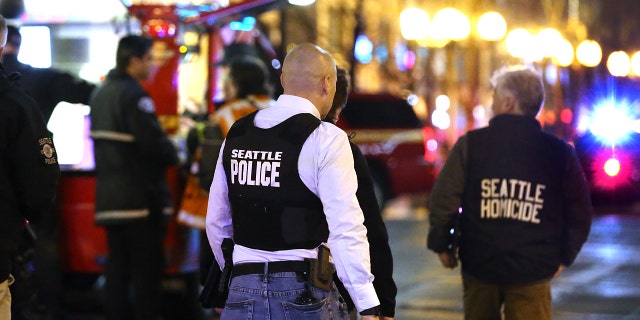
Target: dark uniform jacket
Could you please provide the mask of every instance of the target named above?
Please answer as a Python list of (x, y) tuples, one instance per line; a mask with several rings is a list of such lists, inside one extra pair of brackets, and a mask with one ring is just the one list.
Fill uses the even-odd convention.
[(493, 118), (487, 128), (471, 131), (456, 143), (437, 181), (430, 198), (430, 229), (427, 247), (437, 252), (445, 251), (452, 240), (449, 230), (455, 225), (458, 207), (463, 208), (459, 217), (459, 251), (463, 275), (487, 282), (503, 284), (524, 284), (550, 279), (561, 265), (571, 265), (587, 238), (590, 228), (592, 212), (588, 187), (578, 160), (572, 147), (558, 139), (543, 132), (536, 119), (514, 115), (500, 115)]
[(17, 79), (17, 75), (12, 75), (9, 81), (0, 65), (0, 250), (0, 282), (6, 280), (11, 268), (10, 259), (18, 238), (25, 224), (25, 218), (31, 222), (36, 222), (53, 207), (55, 193), (60, 172), (54, 145), (52, 139), (51, 133), (47, 131), (44, 120), (34, 100), (19, 89), (12, 86), (12, 81)]
[(29, 95), (35, 99), (47, 122), (57, 104), (63, 101), (71, 103), (77, 103), (88, 104), (90, 96), (95, 85), (75, 77), (69, 73), (60, 71), (52, 68), (35, 68), (29, 65), (20, 63), (15, 54), (4, 54), (2, 58), (3, 64), (7, 73), (19, 72), (22, 75), (20, 85)]
[(111, 224), (143, 219), (153, 212), (171, 214), (172, 210), (169, 189), (166, 179), (167, 168), (178, 163), (177, 151), (161, 127), (156, 115), (153, 102), (136, 79), (129, 76), (126, 72), (115, 69), (109, 72), (103, 85), (97, 89), (90, 102), (91, 136), (94, 141), (94, 151), (97, 181), (96, 188), (96, 223), (101, 224)]
[[(351, 148), (354, 159), (354, 168), (356, 172), (358, 184), (356, 195), (364, 216), (364, 224), (367, 229), (367, 238), (369, 243), (371, 264), (371, 271), (375, 278), (373, 284), (380, 302), (381, 315), (392, 318), (395, 316), (395, 307), (396, 303), (397, 287), (393, 278), (393, 258), (389, 243), (389, 239), (387, 229), (382, 217), (379, 205), (375, 194), (373, 182), (366, 159), (357, 145), (350, 141)], [(344, 298), (350, 310), (354, 309), (355, 306), (347, 291), (336, 275), (334, 275), (334, 280), (342, 297)]]

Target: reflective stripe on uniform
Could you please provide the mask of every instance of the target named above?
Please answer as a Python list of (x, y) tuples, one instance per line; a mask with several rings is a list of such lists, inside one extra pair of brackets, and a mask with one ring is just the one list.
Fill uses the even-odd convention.
[(131, 134), (122, 133), (122, 132), (103, 130), (90, 131), (90, 137), (97, 139), (111, 140), (115, 141), (124, 142), (135, 142), (135, 136)]
[[(132, 210), (118, 210), (104, 211), (96, 212), (96, 220), (100, 221), (100, 220), (123, 219), (131, 219), (147, 217), (150, 212), (148, 209), (136, 209)], [(174, 211), (172, 207), (166, 207), (162, 209), (162, 214), (166, 216), (172, 215)]]
[(96, 220), (119, 219), (127, 219), (140, 218), (145, 217), (149, 215), (149, 209), (137, 209), (135, 210), (122, 210), (104, 211), (96, 212)]
[(178, 214), (177, 218), (178, 222), (190, 227), (197, 228), (203, 230), (205, 230), (206, 226), (206, 217), (204, 217), (182, 210)]

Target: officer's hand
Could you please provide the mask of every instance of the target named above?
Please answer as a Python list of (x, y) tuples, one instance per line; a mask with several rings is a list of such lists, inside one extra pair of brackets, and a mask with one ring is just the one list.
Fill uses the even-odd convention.
[(443, 252), (439, 252), (438, 255), (439, 258), (441, 263), (444, 267), (452, 269), (456, 267), (457, 265), (457, 259), (449, 252), (445, 251)]
[(394, 318), (392, 317), (388, 317), (382, 316), (381, 315), (380, 320), (394, 320)]
[(379, 316), (373, 315), (363, 315), (365, 316), (361, 316), (361, 320), (379, 320), (380, 318)]
[(556, 277), (563, 271), (564, 267), (563, 265), (560, 265), (557, 270), (555, 274), (554, 273), (554, 277)]

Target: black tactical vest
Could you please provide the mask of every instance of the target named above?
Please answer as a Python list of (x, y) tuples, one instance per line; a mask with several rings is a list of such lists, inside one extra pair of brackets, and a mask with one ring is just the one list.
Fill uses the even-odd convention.
[(229, 190), (228, 195), (231, 206), (235, 242), (246, 247), (269, 251), (292, 249), (311, 249), (326, 241), (329, 233), (321, 200), (307, 188), (300, 178), (298, 170), (298, 160), (303, 145), (309, 136), (320, 124), (320, 120), (306, 113), (296, 115), (269, 129), (260, 129), (253, 124), (257, 111), (235, 122), (227, 136), (223, 153), (223, 161)]

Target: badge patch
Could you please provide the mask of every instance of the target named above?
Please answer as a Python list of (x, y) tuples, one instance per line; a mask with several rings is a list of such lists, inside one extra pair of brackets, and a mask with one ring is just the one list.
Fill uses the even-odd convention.
[(142, 97), (138, 102), (138, 108), (142, 111), (148, 113), (154, 113), (155, 111), (155, 106), (153, 100), (149, 97)]
[(53, 147), (53, 143), (52, 139), (48, 138), (43, 138), (38, 140), (41, 147), (41, 149), (40, 153), (44, 156), (44, 160), (46, 164), (55, 164), (57, 163), (57, 159), (55, 156), (56, 149)]

